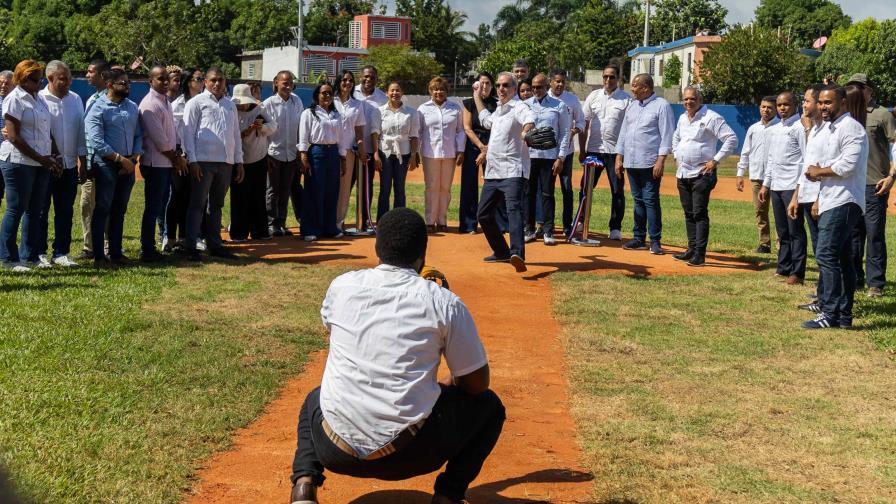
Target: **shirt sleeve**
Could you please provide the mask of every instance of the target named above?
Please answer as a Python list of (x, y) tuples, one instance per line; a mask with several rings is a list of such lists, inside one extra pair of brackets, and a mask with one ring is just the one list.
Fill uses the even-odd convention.
[(382, 130), (382, 117), (380, 111), (377, 107), (371, 105), (367, 105), (371, 108), (369, 119), (369, 125), (371, 135), (374, 133), (381, 134)]
[(628, 109), (631, 103), (630, 101), (626, 108), (626, 112), (623, 116), (621, 122), (622, 123), (620, 128), (616, 146), (616, 150), (619, 155), (625, 156), (625, 139), (627, 135), (627, 130), (628, 126), (627, 115)]
[(680, 136), (681, 122), (680, 120), (673, 134), (672, 139), (672, 153), (674, 154), (680, 142)]
[(234, 164), (243, 164), (243, 154), (241, 133), (238, 114), (235, 105), (231, 105), (233, 108), (230, 128), (232, 132), (232, 142), (234, 142)]
[(660, 141), (658, 155), (669, 155), (672, 151), (672, 139), (675, 129), (674, 114), (670, 105), (664, 103), (660, 108), (658, 121), (658, 125), (660, 134)]
[(751, 127), (747, 132), (737, 166), (737, 171), (736, 175), (739, 177), (743, 177), (746, 171), (749, 167), (749, 159), (752, 147), (752, 137), (755, 131)]
[(362, 103), (361, 108), (358, 109), (358, 113), (356, 114), (356, 118), (354, 126), (357, 127), (362, 126), (360, 127), (366, 126), (367, 122), (366, 114), (364, 112), (363, 105)]
[(596, 91), (588, 95), (583, 105), (583, 118), (586, 122), (592, 120), (594, 114), (592, 109), (595, 98)]
[(457, 299), (447, 306), (447, 332), (445, 344), (445, 357), (447, 365), (454, 377), (465, 376), (483, 367), (488, 363), (486, 354), (471, 314), (462, 301)]
[(312, 111), (309, 108), (308, 111), (304, 111), (300, 117), (299, 128), (299, 141), (297, 145), (298, 152), (307, 152), (310, 147), (311, 143)]
[(196, 135), (200, 120), (200, 112), (198, 103), (201, 98), (197, 96), (186, 103), (183, 115), (182, 140), (182, 148), (186, 155), (189, 163), (194, 163), (198, 162), (195, 144)]
[(577, 97), (573, 97), (571, 109), (572, 117), (573, 121), (573, 125), (580, 130), (584, 130), (584, 122), (585, 122), (583, 109), (581, 103)]
[[(572, 149), (570, 149), (571, 139), (571, 117), (569, 113), (566, 113), (566, 110), (562, 110), (559, 116), (559, 130), (556, 134), (560, 140), (558, 154), (558, 158), (565, 159)], [(566, 109), (565, 104), (561, 108)]]
[(20, 121), (21, 123), (24, 111), (24, 104), (21, 99), (17, 99), (17, 97), (13, 97), (11, 93), (3, 100), (3, 114), (4, 116), (8, 115)]
[(410, 113), (409, 118), (410, 127), (409, 134), (409, 138), (419, 138), (420, 134), (420, 125), (421, 121), (419, 112), (414, 110)]
[[(860, 131), (858, 126), (854, 131), (845, 131), (838, 140), (840, 154), (832, 163), (831, 168), (838, 177), (847, 177), (852, 175), (856, 171), (858, 162), (862, 154), (862, 150), (867, 148), (867, 136), (863, 127)], [(866, 169), (863, 165), (862, 170)]]
[(487, 109), (483, 108), (483, 110), (479, 112), (479, 121), (483, 128), (490, 130), (492, 127), (492, 114)]
[(260, 129), (260, 135), (264, 137), (269, 137), (273, 135), (277, 132), (278, 127), (277, 123), (267, 109), (262, 107), (260, 112), (260, 116), (264, 118), (266, 122)]
[(716, 123), (714, 132), (717, 138), (722, 142), (722, 146), (713, 159), (717, 162), (734, 153), (736, 149), (738, 141), (736, 134), (734, 132), (723, 118), (719, 117)]
[(463, 115), (462, 108), (458, 106), (455, 122), (455, 155), (465, 152), (466, 135), (463, 123)]
[(105, 141), (105, 134), (102, 113), (103, 107), (99, 104), (95, 104), (90, 110), (85, 121), (86, 134), (88, 141), (92, 147), (95, 155), (101, 157), (112, 155), (114, 151)]
[(140, 125), (145, 133), (147, 143), (153, 145), (155, 149), (161, 152), (162, 139), (161, 138), (163, 129), (161, 119), (156, 111), (149, 107), (145, 108), (140, 107), (139, 111)]

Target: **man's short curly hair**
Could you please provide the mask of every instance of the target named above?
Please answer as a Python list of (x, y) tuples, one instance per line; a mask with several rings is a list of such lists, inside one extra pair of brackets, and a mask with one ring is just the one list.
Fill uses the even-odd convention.
[(410, 267), (425, 254), (428, 239), (425, 221), (416, 211), (406, 208), (396, 208), (386, 213), (377, 223), (376, 234), (376, 253), (382, 263), (403, 267)]

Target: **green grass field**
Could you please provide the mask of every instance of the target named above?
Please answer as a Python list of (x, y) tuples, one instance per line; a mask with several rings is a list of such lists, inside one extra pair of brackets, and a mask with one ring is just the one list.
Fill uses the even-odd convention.
[[(892, 433), (893, 352), (896, 347), (896, 301), (891, 294), (873, 303), (861, 296), (857, 309), (860, 331), (808, 334), (795, 327), (805, 317), (792, 308), (809, 288), (793, 289), (773, 281), (769, 269), (757, 273), (648, 279), (564, 273), (553, 275), (556, 314), (565, 325), (574, 405), (586, 462), (595, 475), (596, 500), (614, 502), (744, 502), (827, 501), (884, 502), (896, 499), (896, 438)], [(0, 463), (9, 469), (18, 491), (31, 502), (178, 502), (200, 460), (228, 445), (231, 431), (255, 418), (286, 378), (299, 372), (309, 352), (325, 345), (318, 313), (321, 296), (340, 268), (245, 260), (195, 266), (180, 262), (106, 272), (85, 268), (16, 275), (0, 270)], [(753, 255), (755, 232), (749, 204), (714, 201), (711, 207), (713, 226), (710, 248), (755, 261), (770, 259)], [(676, 246), (686, 243), (678, 198), (663, 197), (665, 242)], [(128, 255), (136, 258), (143, 185), (136, 184), (128, 214), (125, 245)], [(609, 192), (597, 190), (592, 229), (606, 232)], [(423, 212), (422, 185), (408, 187), (409, 206)], [(80, 224), (75, 222), (73, 250), (80, 249)], [(456, 188), (448, 218), (456, 219)], [(631, 198), (623, 231), (631, 229)], [(892, 224), (888, 238), (896, 243)]]

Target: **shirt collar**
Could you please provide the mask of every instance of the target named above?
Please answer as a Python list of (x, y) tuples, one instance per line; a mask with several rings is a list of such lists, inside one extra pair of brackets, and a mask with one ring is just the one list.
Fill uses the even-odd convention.
[(703, 105), (696, 113), (693, 118), (694, 119), (688, 119), (690, 123), (692, 123), (701, 120), (707, 113), (708, 109), (706, 105)]
[(416, 276), (420, 276), (418, 272), (411, 268), (405, 268), (393, 265), (387, 264), (380, 264), (374, 268), (380, 271), (399, 272)]
[(780, 117), (778, 118), (784, 127), (788, 127), (799, 121), (801, 117), (800, 114), (795, 113), (791, 116), (785, 120), (780, 119)]
[(828, 123), (831, 130), (834, 130), (837, 125), (842, 121), (847, 118), (852, 118), (851, 114), (849, 112), (845, 112), (835, 119), (835, 120)]
[(167, 95), (165, 94), (160, 93), (150, 87), (148, 95), (152, 97), (152, 99), (153, 99), (157, 101), (163, 101), (167, 102)]
[(657, 97), (656, 93), (652, 93), (648, 98), (642, 101), (638, 100), (641, 106), (645, 106), (657, 98)]

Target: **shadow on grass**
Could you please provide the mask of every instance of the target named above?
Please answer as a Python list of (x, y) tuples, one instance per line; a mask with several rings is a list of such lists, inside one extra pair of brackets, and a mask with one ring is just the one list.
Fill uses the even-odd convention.
[[(568, 482), (572, 483), (590, 481), (594, 479), (592, 474), (579, 471), (564, 469), (547, 469), (530, 473), (523, 476), (498, 481), (474, 487), (468, 490), (467, 496), (475, 502), (486, 502), (490, 504), (539, 504), (553, 502), (542, 498), (515, 498), (500, 496), (499, 492), (516, 485), (530, 483), (557, 483)], [(429, 504), (432, 494), (414, 490), (386, 490), (373, 492), (353, 500), (348, 504)]]

